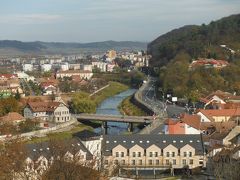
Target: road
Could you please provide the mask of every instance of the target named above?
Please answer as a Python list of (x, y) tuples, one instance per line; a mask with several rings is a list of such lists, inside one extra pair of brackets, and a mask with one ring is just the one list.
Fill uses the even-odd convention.
[(155, 85), (156, 79), (151, 77), (150, 77), (146, 87), (143, 91), (142, 96), (144, 101), (151, 106), (151, 109), (153, 109), (156, 115), (157, 113), (157, 115), (161, 112), (166, 112), (168, 116), (169, 117), (173, 117), (174, 115), (178, 115), (185, 112), (185, 109), (186, 108), (175, 105), (168, 104), (157, 99), (156, 98)]
[(151, 133), (156, 134), (163, 133), (164, 127), (164, 121), (165, 121), (167, 117), (172, 117), (180, 114), (185, 112), (185, 108), (177, 106), (178, 105), (167, 105), (167, 103), (161, 101), (156, 98), (155, 85), (156, 79), (152, 77), (149, 77), (148, 81), (144, 84), (142, 89), (141, 89), (140, 97), (144, 103), (145, 104), (158, 116), (157, 120), (152, 123), (144, 129), (141, 133), (145, 134), (146, 133)]

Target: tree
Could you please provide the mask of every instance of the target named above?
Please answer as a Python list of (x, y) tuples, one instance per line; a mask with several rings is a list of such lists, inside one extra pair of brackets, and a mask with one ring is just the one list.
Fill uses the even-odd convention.
[(96, 103), (92, 100), (90, 99), (88, 94), (83, 92), (80, 92), (75, 94), (72, 100), (71, 107), (74, 113), (94, 113), (96, 110)]
[(12, 140), (10, 140), (4, 144), (0, 145), (0, 174), (1, 180), (18, 179), (28, 179), (27, 177), (27, 173), (25, 169), (25, 162), (27, 155), (27, 151), (25, 145), (22, 140), (17, 138), (18, 139)]
[(21, 111), (21, 107), (20, 107), (18, 102), (15, 98), (11, 97), (4, 99), (0, 99), (0, 116), (1, 116), (5, 115), (10, 112), (19, 112)]

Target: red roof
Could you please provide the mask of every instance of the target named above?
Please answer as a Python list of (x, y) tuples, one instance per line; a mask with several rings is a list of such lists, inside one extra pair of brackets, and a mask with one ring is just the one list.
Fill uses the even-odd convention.
[(215, 109), (217, 110), (213, 109), (206, 109), (208, 110), (201, 109), (198, 111), (205, 115), (209, 117), (218, 116), (240, 116), (240, 108), (236, 108), (234, 109)]
[(14, 78), (18, 78), (18, 75), (16, 74), (0, 74), (0, 78), (4, 78), (9, 79)]
[(181, 121), (190, 126), (196, 129), (200, 129), (201, 121), (201, 119), (199, 115), (190, 115), (185, 113), (181, 118)]
[(28, 102), (29, 107), (35, 112), (52, 112), (62, 103), (58, 102)]
[(22, 121), (25, 119), (22, 115), (16, 112), (11, 112), (6, 115), (2, 117), (1, 116), (1, 120), (7, 122)]

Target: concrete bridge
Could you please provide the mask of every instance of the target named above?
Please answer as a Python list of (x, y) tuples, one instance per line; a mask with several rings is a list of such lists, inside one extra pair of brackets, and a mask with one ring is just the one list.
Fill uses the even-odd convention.
[(84, 114), (77, 114), (73, 115), (76, 119), (81, 120), (95, 120), (100, 121), (117, 122), (134, 123), (149, 123), (153, 121), (155, 119), (151, 116), (131, 116), (117, 115), (113, 115), (95, 114), (88, 114), (82, 113)]
[(129, 127), (128, 129), (129, 131), (133, 131), (133, 123), (144, 123), (148, 124), (152, 122), (154, 119), (154, 117), (152, 116), (133, 116), (117, 115), (113, 115), (95, 114), (87, 114), (84, 113), (80, 114), (72, 114), (77, 120), (86, 121), (102, 121), (102, 128), (104, 128), (104, 133), (107, 134), (107, 122), (118, 122), (129, 123)]

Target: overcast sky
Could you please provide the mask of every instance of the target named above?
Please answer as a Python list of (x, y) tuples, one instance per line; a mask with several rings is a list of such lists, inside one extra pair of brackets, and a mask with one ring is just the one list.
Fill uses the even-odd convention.
[(211, 20), (215, 20), (228, 15), (240, 13), (240, 0), (0, 0), (0, 40), (4, 39), (28, 41), (32, 41), (39, 40), (43, 41), (76, 42), (89, 42), (111, 40), (124, 41), (122, 40), (145, 41), (150, 41), (167, 32), (175, 28), (190, 24), (208, 24)]

